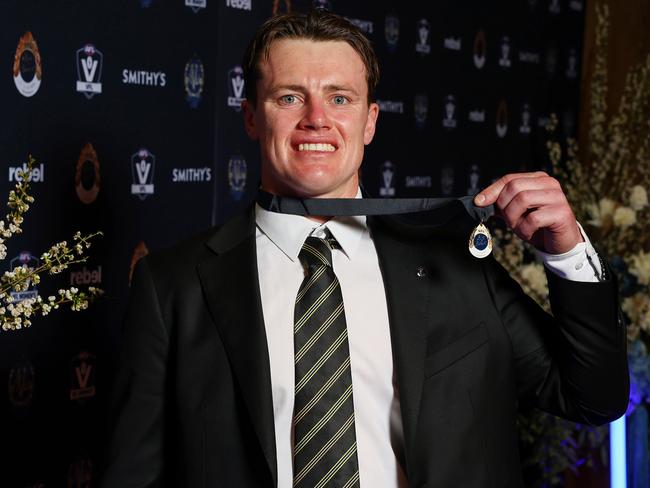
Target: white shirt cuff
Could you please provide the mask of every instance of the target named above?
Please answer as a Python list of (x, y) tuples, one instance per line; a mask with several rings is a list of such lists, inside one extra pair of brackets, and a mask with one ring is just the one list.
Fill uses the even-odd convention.
[(589, 282), (597, 282), (601, 280), (602, 272), (600, 260), (597, 253), (593, 247), (582, 226), (578, 223), (584, 241), (576, 245), (573, 249), (561, 254), (551, 254), (538, 250), (535, 251), (538, 257), (543, 263), (548, 270), (561, 277), (570, 281)]

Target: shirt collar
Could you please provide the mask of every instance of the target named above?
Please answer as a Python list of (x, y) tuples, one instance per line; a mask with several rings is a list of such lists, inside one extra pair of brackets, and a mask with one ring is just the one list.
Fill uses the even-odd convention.
[[(319, 224), (303, 216), (278, 213), (266, 210), (256, 204), (255, 209), (256, 224), (260, 231), (264, 234), (292, 261), (298, 261), (298, 256), (306, 238), (313, 234), (318, 237), (322, 232), (324, 228), (328, 229), (337, 242), (348, 259), (352, 260), (364, 235), (368, 232), (365, 216), (337, 217), (331, 219), (323, 224)], [(362, 198), (361, 191), (357, 190), (356, 198)]]

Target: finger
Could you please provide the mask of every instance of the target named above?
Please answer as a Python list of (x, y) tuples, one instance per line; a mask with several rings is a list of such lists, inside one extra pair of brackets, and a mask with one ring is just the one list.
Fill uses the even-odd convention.
[(576, 244), (583, 241), (578, 225), (570, 208), (564, 204), (557, 206), (549, 206), (529, 212), (520, 222), (518, 226), (513, 229), (518, 236), (544, 250), (553, 254), (560, 254), (574, 248)]
[(521, 191), (512, 197), (505, 207), (501, 207), (500, 201), (501, 196), (496, 206), (500, 208), (500, 212), (507, 225), (513, 228), (517, 226), (522, 219), (533, 209), (538, 209), (550, 206), (569, 206), (561, 189), (531, 189)]
[(525, 215), (515, 227), (513, 227), (513, 231), (521, 238), (526, 241), (531, 241), (536, 233), (540, 230), (549, 227), (556, 222), (558, 215), (557, 209), (546, 207), (548, 208), (537, 209)]
[(554, 178), (547, 175), (542, 176), (522, 178), (515, 178), (505, 185), (499, 195), (495, 203), (498, 208), (505, 209), (515, 197), (524, 192), (541, 190), (558, 191), (562, 192), (559, 182)]
[(537, 171), (539, 172), (525, 173), (513, 173), (505, 175), (493, 183), (477, 194), (474, 200), (475, 204), (479, 206), (486, 206), (495, 203), (504, 187), (514, 179), (537, 178), (543, 176), (548, 176), (546, 172)]

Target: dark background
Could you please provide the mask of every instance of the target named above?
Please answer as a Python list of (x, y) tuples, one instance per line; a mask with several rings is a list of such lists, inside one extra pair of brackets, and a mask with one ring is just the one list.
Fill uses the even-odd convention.
[[(0, 395), (0, 424), (5, 454), (0, 457), (0, 487), (87, 487), (96, 484), (106, 440), (105, 412), (120, 341), (121, 319), (128, 293), (129, 273), (136, 248), (154, 251), (228, 218), (251, 202), (259, 180), (259, 149), (247, 140), (238, 107), (229, 106), (228, 97), (237, 97), (238, 71), (245, 46), (259, 24), (276, 11), (305, 10), (312, 2), (277, 0), (205, 0), (205, 7), (192, 8), (183, 0), (0, 1), (0, 195), (6, 195), (15, 183), (8, 176), (32, 154), (44, 170), (42, 181), (31, 183), (36, 201), (25, 218), (24, 235), (11, 239), (3, 271), (23, 252), (38, 258), (53, 242), (71, 238), (75, 231), (104, 231), (104, 237), (94, 245), (88, 262), (51, 279), (46, 277), (37, 289), (42, 296), (77, 283), (75, 272), (86, 270), (86, 283), (104, 288), (107, 296), (80, 314), (62, 310), (35, 321), (30, 329), (0, 333), (0, 381), (7, 386)], [(474, 192), (507, 171), (548, 167), (545, 126), (551, 113), (559, 114), (560, 132), (570, 136), (576, 131), (584, 13), (583, 0), (523, 0), (493, 3), (476, 0), (421, 2), (331, 0), (314, 3), (344, 15), (363, 27), (380, 57), (383, 77), (376, 94), (382, 109), (374, 142), (367, 150), (361, 177), (371, 196), (458, 196)], [(39, 90), (31, 97), (22, 96), (14, 82), (12, 68), (19, 41), (27, 31), (32, 32), (41, 58), (42, 78)], [(77, 51), (89, 43), (101, 52), (101, 93), (88, 97), (76, 89), (80, 70)], [(149, 150), (154, 192), (142, 198), (130, 190), (136, 181), (132, 158), (142, 148)], [(165, 74), (164, 86), (123, 83), (124, 69)], [(199, 181), (175, 182), (174, 173), (184, 169), (201, 169)], [(187, 80), (199, 96), (189, 102), (185, 67), (193, 59), (195, 79)], [(95, 201), (83, 203), (76, 192), (93, 188), (100, 188)], [(95, 150), (96, 160), (79, 157), (88, 142)], [(30, 80), (29, 55), (23, 54), (24, 77)], [(429, 24), (421, 43), (418, 27), (422, 18)], [(484, 64), (479, 68), (473, 58), (484, 55)], [(497, 135), (497, 119), (503, 136)]]

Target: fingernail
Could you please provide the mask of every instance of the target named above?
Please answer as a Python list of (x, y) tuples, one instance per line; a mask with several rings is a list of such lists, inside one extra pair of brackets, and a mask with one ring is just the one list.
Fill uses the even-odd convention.
[(486, 198), (484, 194), (479, 194), (475, 197), (475, 201), (477, 204), (481, 204), (485, 201), (485, 197)]

